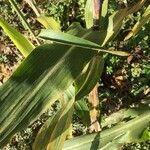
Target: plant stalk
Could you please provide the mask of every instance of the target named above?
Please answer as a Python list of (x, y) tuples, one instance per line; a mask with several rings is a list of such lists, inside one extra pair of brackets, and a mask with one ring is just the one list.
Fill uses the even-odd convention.
[(91, 126), (90, 124), (89, 131), (92, 132), (97, 132), (101, 131), (101, 129), (99, 121), (100, 112), (99, 103), (98, 88), (98, 82), (96, 85), (90, 93), (89, 96), (88, 100), (90, 104), (90, 114)]
[[(97, 132), (101, 131), (100, 122), (99, 124), (99, 119), (98, 119), (100, 115), (99, 101), (98, 90), (98, 82), (93, 89), (89, 94), (89, 96), (88, 100), (90, 104), (90, 114), (91, 124), (89, 128), (90, 132), (95, 132), (93, 131)], [(99, 30), (100, 27), (99, 26), (100, 19), (101, 5), (101, 0), (93, 0), (93, 29), (95, 30)]]
[(101, 0), (93, 0), (93, 26), (95, 30), (99, 30), (100, 14), (101, 10)]

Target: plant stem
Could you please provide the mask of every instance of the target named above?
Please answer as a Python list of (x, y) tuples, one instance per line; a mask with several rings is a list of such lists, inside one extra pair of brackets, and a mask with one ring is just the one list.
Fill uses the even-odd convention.
[(93, 25), (94, 29), (99, 30), (100, 14), (101, 8), (101, 0), (93, 0)]
[(93, 131), (97, 132), (101, 131), (101, 129), (99, 121), (98, 120), (100, 119), (98, 119), (100, 115), (99, 104), (98, 88), (98, 82), (96, 85), (90, 93), (89, 96), (88, 100), (90, 104), (90, 114), (91, 124), (89, 128), (90, 132), (94, 132)]
[[(90, 104), (91, 108), (90, 107), (90, 112), (91, 126), (89, 128), (90, 132), (94, 132), (93, 131), (97, 132), (101, 131), (101, 129), (99, 121), (98, 120), (100, 119), (98, 119), (100, 115), (99, 101), (98, 90), (98, 82), (93, 89), (89, 94), (89, 96), (88, 100)], [(93, 0), (93, 26), (94, 30), (99, 30), (100, 15), (101, 7), (101, 0)]]

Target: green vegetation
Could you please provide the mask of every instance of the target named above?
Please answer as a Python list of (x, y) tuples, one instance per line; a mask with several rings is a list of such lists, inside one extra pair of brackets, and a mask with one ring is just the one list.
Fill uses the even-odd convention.
[[(3, 84), (5, 76), (2, 69), (11, 61), (5, 51), (1, 54), (0, 58), (2, 74), (1, 80), (2, 84), (0, 88), (0, 147), (2, 148), (8, 144), (7, 148), (42, 150), (45, 149), (50, 150), (57, 149), (72, 150), (87, 149), (98, 150), (96, 149), (110, 150), (142, 148), (142, 144), (146, 144), (146, 149), (149, 149), (150, 131), (149, 132), (150, 121), (149, 96), (150, 92), (149, 81), (150, 72), (149, 53), (149, 33), (150, 6), (148, 0), (126, 1), (113, 1), (103, 0), (98, 11), (98, 14), (94, 13), (97, 7), (92, 0), (80, 0), (50, 1), (19, 1), (9, 0), (6, 3), (2, 0), (3, 7), (0, 10), (3, 11), (3, 8), (7, 8), (0, 18), (0, 26), (2, 29), (2, 34), (1, 41), (6, 42), (3, 49), (6, 49), (7, 39), (5, 34), (10, 38), (13, 43), (13, 48), (20, 51), (14, 53), (20, 57), (20, 52), (25, 59), (18, 66), (8, 80)], [(29, 144), (22, 146), (19, 138), (25, 139), (22, 142)], [(16, 17), (11, 16), (14, 12)], [(19, 137), (14, 138), (14, 134)], [(91, 134), (88, 133), (95, 132)]]

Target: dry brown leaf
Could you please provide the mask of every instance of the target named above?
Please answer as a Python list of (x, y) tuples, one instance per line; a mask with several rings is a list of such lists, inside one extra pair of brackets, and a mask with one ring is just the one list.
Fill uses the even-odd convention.
[(92, 132), (96, 132), (101, 131), (101, 128), (98, 120), (100, 113), (99, 108), (99, 104), (98, 89), (98, 83), (89, 94), (89, 100), (88, 98), (90, 105), (90, 116), (91, 124), (89, 128), (89, 131)]
[(148, 88), (144, 90), (144, 94), (146, 95), (150, 94), (150, 88)]

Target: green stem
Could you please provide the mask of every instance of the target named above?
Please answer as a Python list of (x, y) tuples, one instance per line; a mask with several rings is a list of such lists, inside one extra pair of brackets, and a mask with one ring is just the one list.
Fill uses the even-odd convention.
[(18, 7), (15, 1), (13, 0), (9, 0), (9, 1), (11, 4), (13, 8), (17, 13), (20, 18), (22, 23), (24, 27), (28, 29), (31, 34), (36, 41), (39, 46), (40, 44), (40, 42), (39, 42), (31, 28), (31, 27), (27, 21), (26, 20), (22, 13)]

